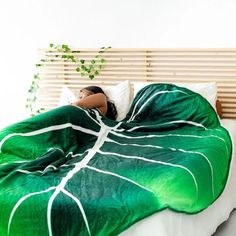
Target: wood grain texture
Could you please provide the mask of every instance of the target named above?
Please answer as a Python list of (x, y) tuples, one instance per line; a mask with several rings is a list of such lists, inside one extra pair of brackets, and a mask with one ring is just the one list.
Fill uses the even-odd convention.
[[(223, 118), (231, 118), (236, 119), (236, 48), (192, 48), (174, 49), (169, 48), (165, 49), (151, 48), (111, 48), (103, 54), (106, 64), (101, 74), (93, 80), (80, 76), (75, 70), (77, 64), (61, 58), (57, 56), (64, 54), (52, 50), (42, 49), (39, 50), (40, 58), (51, 59), (54, 61), (49, 63), (45, 62), (43, 67), (40, 68), (41, 79), (40, 83), (39, 100), (41, 106), (47, 110), (56, 107), (58, 103), (62, 87), (64, 84), (74, 91), (78, 91), (85, 86), (91, 85), (106, 86), (110, 86), (115, 85), (124, 80), (130, 80), (131, 85), (135, 82), (165, 82), (169, 83), (184, 82), (192, 82), (196, 83), (209, 82), (216, 82), (218, 87), (217, 98), (221, 104)], [(88, 60), (92, 59), (100, 49), (94, 48), (95, 49), (76, 48), (75, 51), (79, 50), (82, 53), (73, 54), (80, 58)]]

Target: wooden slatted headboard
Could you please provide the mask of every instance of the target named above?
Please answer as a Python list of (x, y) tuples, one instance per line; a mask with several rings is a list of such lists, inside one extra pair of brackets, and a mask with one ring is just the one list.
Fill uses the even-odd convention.
[[(44, 65), (41, 70), (41, 76), (39, 97), (40, 105), (48, 110), (56, 107), (58, 102), (61, 91), (63, 85), (67, 85), (71, 90), (78, 90), (85, 86), (91, 85), (106, 86), (114, 85), (124, 80), (130, 80), (131, 84), (136, 81), (143, 82), (168, 82), (172, 83), (179, 82), (209, 82), (216, 81), (218, 88), (218, 92), (217, 96), (222, 105), (223, 113), (223, 118), (231, 118), (236, 119), (236, 49), (168, 49), (146, 48), (129, 49), (115, 48), (111, 48), (102, 55), (106, 61), (105, 67), (99, 76), (93, 80), (83, 77), (81, 77), (79, 73), (75, 71), (76, 65), (75, 63), (62, 59), (56, 55), (62, 54), (52, 50), (40, 49), (41, 58), (54, 59), (55, 61)], [(99, 49), (74, 49), (82, 52), (73, 55), (83, 58), (91, 59), (96, 55)]]

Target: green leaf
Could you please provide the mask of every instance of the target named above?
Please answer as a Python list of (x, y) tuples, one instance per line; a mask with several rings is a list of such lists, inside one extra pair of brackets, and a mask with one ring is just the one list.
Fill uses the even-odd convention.
[(95, 75), (99, 75), (99, 71), (97, 69), (95, 72)]
[(80, 62), (82, 64), (86, 63), (85, 62), (85, 60), (81, 59)]
[(90, 71), (93, 71), (94, 70), (94, 66), (92, 65), (90, 65), (89, 68)]
[(89, 75), (89, 77), (91, 80), (94, 79), (94, 75)]
[(53, 48), (54, 46), (54, 44), (52, 43), (50, 43), (50, 48)]
[(105, 63), (106, 62), (105, 59), (102, 58), (100, 61), (102, 62), (100, 63)]
[(83, 65), (81, 67), (82, 70), (86, 71), (87, 67)]
[(63, 46), (61, 46), (63, 50), (67, 52), (68, 51), (70, 51), (70, 49), (68, 45), (64, 44), (61, 45)]
[(67, 58), (73, 62), (76, 62), (77, 61), (75, 57), (72, 55), (67, 55)]
[[(39, 79), (39, 74), (34, 74), (34, 79)], [(34, 81), (31, 82), (34, 83)]]
[(91, 60), (91, 64), (95, 64), (97, 62), (94, 60), (95, 59)]
[(77, 67), (76, 70), (78, 72), (82, 71), (81, 70), (80, 67)]

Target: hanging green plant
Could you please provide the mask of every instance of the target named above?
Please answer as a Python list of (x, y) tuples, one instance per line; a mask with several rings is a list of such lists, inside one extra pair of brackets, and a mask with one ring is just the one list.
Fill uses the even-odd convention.
[[(101, 47), (97, 54), (91, 60), (87, 60), (79, 57), (78, 54), (81, 52), (77, 50), (72, 50), (67, 44), (57, 45), (52, 43), (49, 45), (49, 49), (60, 53), (55, 56), (65, 60), (71, 61), (76, 64), (75, 71), (79, 73), (82, 77), (86, 77), (92, 80), (100, 74), (101, 70), (105, 67), (106, 61), (103, 57), (103, 53), (112, 47)], [(40, 73), (37, 72), (33, 77), (30, 87), (28, 91), (28, 96), (26, 102), (26, 108), (31, 114), (32, 117), (44, 111), (45, 109), (37, 106), (38, 92), (39, 89)], [(51, 63), (56, 60), (50, 59), (40, 59), (39, 63), (36, 64), (36, 68), (44, 66), (45, 63)]]

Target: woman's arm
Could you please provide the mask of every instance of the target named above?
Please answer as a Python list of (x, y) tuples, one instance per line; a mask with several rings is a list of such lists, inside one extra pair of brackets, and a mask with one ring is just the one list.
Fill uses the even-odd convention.
[(107, 112), (107, 100), (105, 95), (101, 93), (97, 93), (86, 97), (75, 102), (72, 104), (79, 106), (83, 108), (87, 108), (89, 109), (94, 108), (98, 108), (104, 116)]

